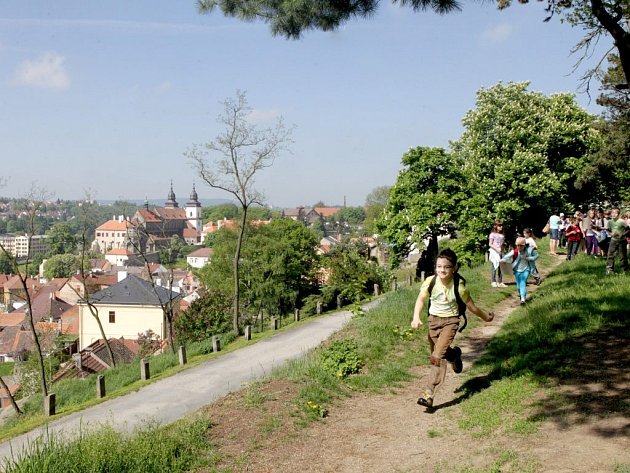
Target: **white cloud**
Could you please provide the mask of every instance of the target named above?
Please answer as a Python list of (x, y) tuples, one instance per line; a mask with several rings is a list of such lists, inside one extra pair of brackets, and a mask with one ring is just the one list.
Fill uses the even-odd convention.
[(481, 36), (482, 40), (493, 42), (501, 42), (506, 40), (512, 33), (513, 29), (511, 25), (506, 23), (503, 23), (487, 29), (482, 32)]
[(263, 110), (254, 109), (248, 114), (248, 118), (255, 123), (261, 123), (270, 122), (282, 116), (281, 111), (277, 109)]
[(67, 89), (70, 85), (70, 80), (64, 66), (65, 58), (58, 54), (52, 52), (48, 52), (32, 60), (25, 60), (18, 66), (15, 77), (17, 84), (35, 87), (56, 89), (60, 90)]

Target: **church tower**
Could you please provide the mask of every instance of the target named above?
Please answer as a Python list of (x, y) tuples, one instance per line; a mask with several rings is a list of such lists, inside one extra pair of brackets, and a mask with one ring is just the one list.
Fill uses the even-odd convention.
[(194, 182), (193, 184), (193, 189), (190, 195), (190, 199), (186, 205), (186, 215), (189, 221), (195, 228), (198, 232), (202, 230), (202, 226), (201, 204), (198, 200), (198, 196), (196, 192)]
[(178, 208), (178, 203), (177, 203), (175, 194), (173, 190), (173, 184), (171, 179), (171, 184), (170, 191), (168, 195), (168, 199), (165, 203), (165, 208)]

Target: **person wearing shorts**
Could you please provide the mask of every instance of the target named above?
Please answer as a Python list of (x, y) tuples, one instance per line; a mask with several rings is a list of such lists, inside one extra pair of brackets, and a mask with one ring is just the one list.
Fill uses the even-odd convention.
[(556, 210), (550, 217), (548, 221), (549, 226), (550, 246), (550, 255), (557, 256), (558, 243), (559, 239), (559, 228), (561, 219)]

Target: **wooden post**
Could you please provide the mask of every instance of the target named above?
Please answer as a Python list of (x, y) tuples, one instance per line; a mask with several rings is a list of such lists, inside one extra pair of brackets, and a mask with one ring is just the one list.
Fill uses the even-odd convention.
[(105, 383), (105, 379), (103, 375), (99, 375), (97, 376), (96, 385), (96, 395), (97, 399), (102, 399), (106, 394)]
[(410, 287), (413, 283), (413, 277), (410, 273), (408, 276), (408, 284)]
[(321, 315), (322, 311), (322, 307), (323, 305), (321, 301), (318, 301), (316, 307), (316, 313), (317, 315)]
[(47, 416), (54, 416), (56, 412), (56, 397), (55, 393), (49, 393), (44, 399), (44, 415)]
[(245, 340), (250, 341), (251, 339), (251, 332), (252, 328), (251, 325), (246, 325), (244, 330), (244, 334)]
[(336, 300), (337, 304), (337, 309), (341, 309), (342, 305), (341, 297), (342, 296), (338, 295)]
[(394, 292), (397, 291), (398, 287), (397, 282), (397, 278), (393, 278), (392, 284), (392, 288)]
[(149, 361), (144, 358), (140, 360), (141, 374), (141, 380), (146, 380), (150, 379), (150, 370)]
[(218, 352), (221, 350), (220, 341), (219, 337), (213, 334), (212, 339), (213, 352)]
[(422, 271), (421, 274), (421, 281), (424, 281), (425, 279), (425, 271)]
[(295, 309), (294, 314), (294, 321), (296, 322), (300, 321), (300, 313), (299, 309)]
[(374, 286), (374, 296), (379, 296), (380, 294), (380, 288), (379, 284), (375, 283)]
[(178, 352), (179, 356), (179, 364), (181, 365), (185, 365), (187, 362), (187, 357), (186, 350), (185, 346), (181, 345), (180, 344)]
[(274, 317), (273, 316), (271, 320), (272, 330), (278, 330), (279, 326), (279, 322), (278, 318)]

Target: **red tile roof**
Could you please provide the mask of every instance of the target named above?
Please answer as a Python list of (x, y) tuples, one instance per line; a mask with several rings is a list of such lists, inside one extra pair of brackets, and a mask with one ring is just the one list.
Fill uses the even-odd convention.
[(337, 207), (317, 207), (313, 209), (323, 217), (329, 217), (335, 214), (341, 210), (341, 208)]
[(10, 313), (4, 313), (0, 314), (0, 327), (14, 326), (22, 324), (25, 320), (25, 312), (12, 312)]
[(126, 231), (130, 223), (127, 221), (110, 220), (95, 229), (98, 231)]

